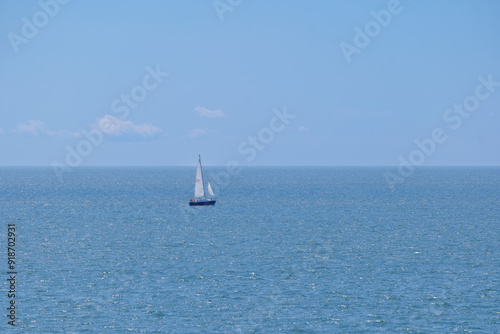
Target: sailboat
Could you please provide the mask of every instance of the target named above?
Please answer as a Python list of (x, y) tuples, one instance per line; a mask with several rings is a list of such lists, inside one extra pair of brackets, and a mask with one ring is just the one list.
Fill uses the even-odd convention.
[(195, 186), (195, 191), (194, 198), (191, 199), (189, 203), (190, 206), (202, 206), (213, 205), (217, 202), (214, 198), (215, 196), (209, 182), (207, 189), (209, 194), (212, 198), (208, 198), (205, 194), (205, 185), (203, 179), (203, 174), (201, 162), (201, 156), (199, 156), (199, 161), (197, 166)]

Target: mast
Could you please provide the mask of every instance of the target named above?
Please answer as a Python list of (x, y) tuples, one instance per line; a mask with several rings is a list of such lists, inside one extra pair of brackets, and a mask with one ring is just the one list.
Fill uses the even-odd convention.
[(199, 162), (201, 171), (202, 179), (203, 189), (204, 197), (206, 200), (205, 186), (203, 174), (203, 171), (201, 161), (201, 155), (199, 155)]

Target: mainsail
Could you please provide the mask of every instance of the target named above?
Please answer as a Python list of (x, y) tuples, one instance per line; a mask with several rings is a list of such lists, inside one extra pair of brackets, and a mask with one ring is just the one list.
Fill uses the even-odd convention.
[(201, 158), (197, 166), (196, 178), (195, 187), (195, 197), (205, 197), (204, 191), (203, 180), (202, 172), (201, 167)]
[(208, 193), (211, 194), (209, 195), (213, 197), (215, 196), (211, 187), (210, 183), (208, 181)]

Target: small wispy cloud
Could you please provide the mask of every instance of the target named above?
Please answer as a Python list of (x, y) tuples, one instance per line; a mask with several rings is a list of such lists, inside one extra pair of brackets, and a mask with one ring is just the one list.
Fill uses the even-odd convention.
[(302, 126), (301, 126), (298, 128), (299, 132), (310, 132), (310, 129), (306, 127)]
[(226, 116), (220, 109), (214, 110), (210, 110), (206, 108), (199, 106), (197, 106), (194, 110), (198, 113), (200, 117), (217, 118)]
[(204, 135), (208, 132), (206, 130), (199, 128), (195, 128), (190, 131), (190, 137), (192, 138), (196, 138), (200, 136)]
[(110, 139), (119, 140), (149, 140), (158, 138), (162, 131), (157, 127), (150, 124), (143, 124), (137, 125), (130, 121), (124, 121), (110, 115), (106, 115), (98, 120), (94, 126), (101, 129), (108, 135)]
[(4, 130), (0, 128), (0, 135), (4, 135), (5, 134)]
[(31, 120), (27, 122), (29, 123), (22, 123), (18, 125), (16, 129), (12, 130), (11, 132), (25, 135), (40, 136), (56, 136), (57, 134), (56, 132), (48, 130), (45, 125), (43, 121), (39, 120)]
[[(111, 115), (105, 115), (105, 116), (97, 120), (93, 127), (101, 130), (107, 134), (109, 139), (116, 140), (149, 140), (157, 138), (161, 132), (161, 129), (150, 124), (143, 124), (137, 125), (130, 121), (123, 121)], [(12, 133), (28, 136), (44, 136), (70, 138), (78, 138), (84, 136), (82, 131), (71, 132), (66, 130), (53, 131), (48, 129), (43, 121), (39, 120), (31, 120), (26, 123), (22, 123), (17, 126), (17, 128), (10, 131)], [(0, 135), (4, 134), (4, 130), (0, 129)]]

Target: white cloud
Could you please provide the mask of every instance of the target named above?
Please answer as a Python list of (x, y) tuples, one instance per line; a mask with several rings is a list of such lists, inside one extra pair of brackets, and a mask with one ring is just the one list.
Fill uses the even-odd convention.
[(0, 128), (0, 135), (1, 135), (5, 134), (4, 130)]
[(206, 134), (207, 132), (206, 130), (198, 128), (196, 128), (191, 130), (190, 135), (191, 138), (195, 138)]
[(309, 128), (302, 126), (301, 126), (298, 128), (299, 132), (309, 132), (310, 130)]
[[(150, 124), (143, 124), (137, 125), (130, 121), (123, 121), (111, 115), (105, 115), (105, 116), (97, 120), (93, 127), (107, 134), (109, 139), (116, 140), (148, 140), (157, 138), (161, 134), (161, 129)], [(12, 133), (35, 136), (45, 136), (71, 138), (83, 137), (83, 131), (71, 132), (65, 130), (53, 131), (47, 129), (43, 121), (37, 120), (31, 120), (26, 123), (22, 123), (18, 125), (17, 129), (11, 130)], [(0, 129), (0, 135), (4, 133), (2, 129)]]
[(144, 140), (157, 138), (161, 132), (161, 129), (150, 124), (145, 124), (137, 125), (130, 121), (124, 121), (110, 115), (106, 115), (102, 118), (97, 120), (95, 127), (102, 130), (104, 132), (112, 139), (119, 140)]
[(197, 106), (194, 110), (199, 113), (200, 117), (203, 117), (214, 118), (227, 116), (219, 109), (215, 110), (210, 110), (206, 108), (199, 106)]
[(46, 128), (44, 123), (40, 120), (31, 120), (26, 124), (22, 123), (18, 125), (17, 129), (12, 130), (13, 133), (16, 133), (35, 136), (38, 135), (55, 136), (56, 132), (51, 131)]

